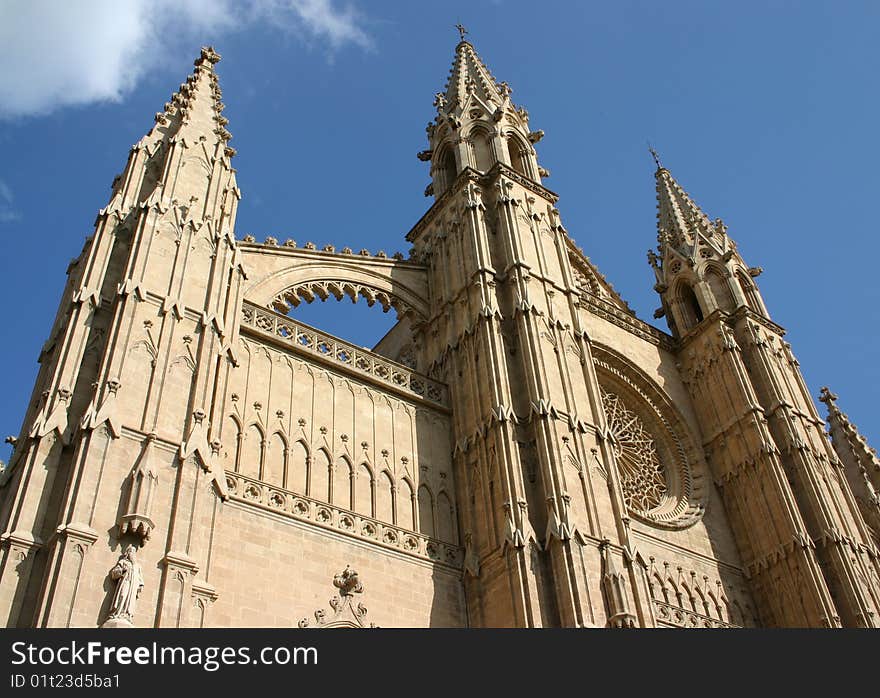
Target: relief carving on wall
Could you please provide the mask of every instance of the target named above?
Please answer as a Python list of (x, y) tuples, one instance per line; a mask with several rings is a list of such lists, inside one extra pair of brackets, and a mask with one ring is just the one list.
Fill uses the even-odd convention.
[(333, 612), (329, 614), (325, 609), (319, 609), (314, 612), (315, 622), (311, 623), (306, 617), (298, 622), (298, 628), (306, 628), (310, 627), (319, 628), (374, 628), (379, 627), (372, 623), (366, 624), (367, 608), (360, 602), (355, 605), (355, 596), (364, 593), (364, 587), (357, 572), (347, 565), (344, 571), (333, 577), (333, 584), (338, 590), (338, 595), (328, 601)]

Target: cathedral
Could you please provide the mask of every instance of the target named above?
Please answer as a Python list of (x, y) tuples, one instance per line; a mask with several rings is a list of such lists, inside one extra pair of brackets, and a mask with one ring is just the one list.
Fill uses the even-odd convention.
[[(218, 53), (206, 46), (147, 134), (134, 145), (80, 253), (71, 263), (57, 314), (39, 356), (39, 372), (9, 464), (0, 473), (0, 618), (7, 627), (608, 627), (612, 628), (873, 627), (880, 625), (880, 460), (835, 402), (837, 397), (823, 388), (827, 429), (792, 350), (761, 297), (758, 268), (748, 265), (721, 219), (710, 219), (656, 157), (657, 247), (647, 255), (667, 333), (638, 318), (567, 232), (535, 150), (544, 133), (530, 128), (528, 111), (512, 102), (508, 83), (496, 81), (462, 30), (446, 88), (437, 94), (421, 160), (430, 167), (432, 205), (407, 233), (408, 256), (235, 234), (238, 189), (217, 71)], [(393, 310), (398, 321), (371, 351), (296, 320), (290, 310), (304, 302), (345, 300)]]

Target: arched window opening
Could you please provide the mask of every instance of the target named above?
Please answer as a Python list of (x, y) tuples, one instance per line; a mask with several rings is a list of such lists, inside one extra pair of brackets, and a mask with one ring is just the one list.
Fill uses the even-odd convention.
[(511, 166), (514, 170), (525, 176), (529, 176), (529, 169), (527, 165), (527, 153), (523, 145), (515, 137), (508, 137), (507, 142), (508, 152)]
[(718, 308), (728, 312), (732, 311), (735, 306), (733, 297), (731, 293), (727, 278), (714, 269), (710, 269), (706, 275), (706, 280), (712, 292)]
[(697, 298), (693, 290), (689, 285), (682, 283), (679, 288), (678, 298), (685, 325), (684, 330), (688, 330), (701, 322), (705, 318)]
[(442, 155), (440, 160), (441, 170), (443, 174), (442, 191), (438, 192), (439, 194), (451, 187), (457, 176), (457, 168), (454, 153), (451, 148), (447, 148)]
[(495, 162), (492, 154), (491, 145), (489, 134), (481, 130), (476, 130), (471, 137), (474, 159), (475, 169), (484, 173), (489, 171)]
[(760, 312), (761, 304), (755, 287), (751, 280), (746, 275), (741, 272), (737, 272), (737, 279), (747, 303), (748, 307), (755, 312)]

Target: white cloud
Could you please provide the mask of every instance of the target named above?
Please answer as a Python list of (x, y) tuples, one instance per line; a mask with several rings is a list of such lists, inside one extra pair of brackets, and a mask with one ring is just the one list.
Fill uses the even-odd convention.
[(336, 0), (103, 0), (79, 0), (75, 2), (52, 0), (0, 0), (0, 118), (48, 113), (63, 106), (118, 99), (135, 85), (138, 79), (161, 62), (162, 56), (187, 43), (192, 46), (211, 38), (261, 24), (291, 32), (303, 40), (325, 41), (332, 50), (349, 43), (369, 48), (371, 40), (361, 27), (362, 17), (350, 6), (338, 8)]

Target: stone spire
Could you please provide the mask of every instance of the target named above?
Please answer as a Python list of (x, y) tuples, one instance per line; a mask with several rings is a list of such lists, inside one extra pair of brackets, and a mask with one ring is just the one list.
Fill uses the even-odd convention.
[(660, 294), (663, 305), (655, 311), (655, 318), (666, 316), (673, 334), (682, 335), (717, 309), (730, 313), (740, 306), (747, 306), (760, 315), (769, 317), (753, 279), (761, 273), (760, 267), (749, 267), (738, 253), (736, 243), (727, 235), (727, 227), (719, 217), (712, 221), (661, 163), (655, 151), (650, 149), (657, 167), (655, 173), (657, 200), (657, 250), (649, 250), (648, 258), (656, 277), (655, 290)]
[(866, 521), (874, 530), (880, 544), (880, 487), (880, 459), (875, 449), (871, 447), (846, 414), (841, 411), (836, 403), (838, 396), (830, 391), (827, 387), (822, 387), (819, 400), (825, 404), (828, 411), (827, 421), (834, 451), (841, 460), (847, 478), (852, 488)]
[(155, 114), (156, 126), (144, 137), (147, 141), (170, 140), (175, 137), (188, 137), (197, 141), (203, 136), (213, 144), (222, 143), (225, 155), (234, 157), (235, 151), (226, 144), (232, 137), (226, 127), (228, 120), (222, 114), (224, 107), (218, 79), (214, 67), (222, 58), (211, 46), (201, 48), (200, 56), (193, 62), (195, 67), (192, 73), (166, 103), (163, 111)]
[(444, 90), (435, 94), (433, 104), (437, 111), (434, 120), (427, 125), (429, 148), (417, 154), (420, 160), (431, 162), (432, 181), (424, 194), (439, 196), (452, 186), (459, 173), (468, 167), (480, 173), (488, 173), (498, 162), (539, 184), (550, 173), (538, 165), (534, 145), (544, 136), (543, 131), (530, 131), (528, 111), (513, 105), (510, 98), (511, 90), (507, 83), (496, 81), (470, 42), (463, 39), (457, 44), (451, 71)]
[(477, 53), (473, 45), (463, 38), (456, 47), (455, 57), (449, 79), (445, 87), (445, 93), (437, 93), (438, 110), (448, 113), (463, 105), (472, 95), (486, 106), (498, 107), (508, 101), (511, 90), (505, 83), (498, 83)]
[[(101, 213), (127, 213), (134, 205), (148, 201), (179, 201), (187, 204), (193, 196), (207, 206), (210, 195), (205, 189), (204, 171), (198, 177), (197, 168), (190, 167), (188, 172), (180, 169), (183, 151), (189, 157), (198, 152), (205, 163), (203, 170), (214, 171), (217, 166), (226, 173), (224, 188), (235, 188), (234, 171), (230, 162), (236, 151), (227, 144), (232, 136), (226, 127), (228, 120), (223, 114), (222, 94), (214, 67), (221, 57), (212, 47), (203, 47), (198, 58), (194, 62), (194, 70), (171, 96), (161, 112), (156, 112), (154, 127), (133, 146), (125, 169), (114, 181), (110, 203)], [(207, 207), (200, 212), (206, 216), (212, 213)], [(216, 183), (222, 177), (212, 176)]]
[(699, 241), (703, 240), (714, 247), (726, 249), (728, 241), (726, 234), (726, 227), (719, 218), (712, 222), (674, 178), (667, 168), (662, 167), (655, 155), (658, 167), (655, 173), (658, 208), (657, 213), (658, 239), (661, 254), (666, 246), (671, 246), (681, 254), (688, 258), (693, 258)]

